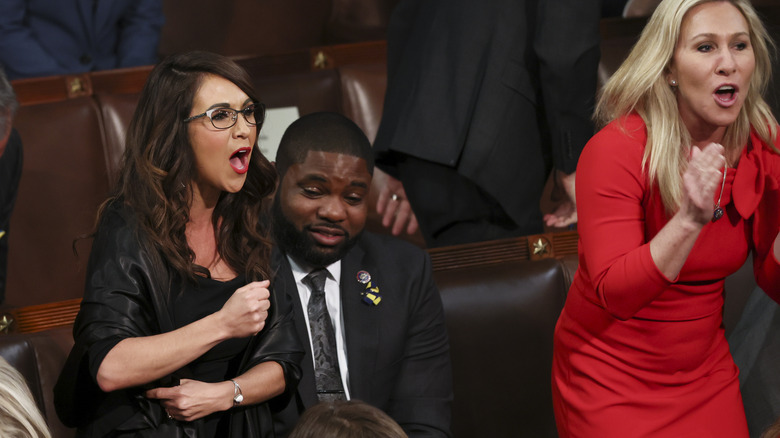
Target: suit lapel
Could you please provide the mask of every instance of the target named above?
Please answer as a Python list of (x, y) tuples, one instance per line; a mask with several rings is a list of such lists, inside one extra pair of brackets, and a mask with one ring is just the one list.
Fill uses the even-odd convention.
[(375, 267), (370, 265), (365, 253), (359, 244), (352, 248), (342, 261), (341, 290), (341, 297), (348, 362), (350, 393), (351, 398), (366, 400), (370, 400), (370, 378), (374, 373), (379, 338), (377, 318), (373, 307), (363, 302), (361, 293), (365, 290), (365, 285), (360, 283), (357, 279), (357, 272), (366, 271), (373, 275), (376, 271)]
[(84, 29), (84, 33), (89, 39), (89, 43), (92, 44), (95, 40), (95, 14), (93, 8), (97, 8), (100, 5), (95, 2), (95, 0), (78, 0), (78, 9)]
[(296, 332), (301, 342), (304, 346), (305, 353), (301, 363), (303, 374), (298, 386), (297, 394), (305, 408), (309, 408), (318, 402), (315, 383), (311, 347), (309, 340), (308, 328), (304, 316), (296, 283), (287, 257), (278, 250), (274, 248), (273, 255), (273, 264), (277, 269), (274, 281), (274, 287), (287, 293), (292, 299)]

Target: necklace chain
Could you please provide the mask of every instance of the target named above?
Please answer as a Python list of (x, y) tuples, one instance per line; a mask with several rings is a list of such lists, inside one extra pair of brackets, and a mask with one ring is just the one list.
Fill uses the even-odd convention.
[(724, 191), (727, 173), (727, 167), (728, 167), (727, 163), (724, 163), (722, 184), (719, 196), (713, 214), (712, 222), (715, 222), (723, 216), (724, 212), (723, 208), (721, 208), (721, 204), (722, 196)]

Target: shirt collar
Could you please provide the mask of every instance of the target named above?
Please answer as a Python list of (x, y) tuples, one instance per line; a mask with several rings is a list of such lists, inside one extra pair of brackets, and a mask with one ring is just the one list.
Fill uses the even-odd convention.
[[(294, 278), (297, 282), (301, 282), (314, 268), (307, 264), (299, 263), (294, 259), (288, 255), (287, 257), (289, 261)], [(337, 260), (337, 261), (325, 267), (329, 274), (329, 277), (334, 280), (338, 284), (340, 284), (341, 264), (341, 260)]]

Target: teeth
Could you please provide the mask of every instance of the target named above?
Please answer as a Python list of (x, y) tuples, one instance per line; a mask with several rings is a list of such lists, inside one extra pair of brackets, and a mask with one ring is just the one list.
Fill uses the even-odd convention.
[(732, 86), (723, 86), (718, 89), (719, 92), (734, 92), (735, 90), (736, 89)]

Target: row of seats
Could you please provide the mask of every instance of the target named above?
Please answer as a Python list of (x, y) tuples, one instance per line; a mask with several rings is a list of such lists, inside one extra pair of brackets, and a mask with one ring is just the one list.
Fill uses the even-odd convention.
[[(38, 80), (31, 79), (15, 81), (22, 103), (14, 123), (23, 140), (25, 153), (24, 168), (10, 227), (8, 279), (5, 307), (19, 307), (81, 297), (90, 240), (76, 238), (88, 235), (94, 226), (97, 207), (105, 199), (116, 176), (124, 148), (123, 141), (126, 129), (137, 103), (143, 80), (135, 90), (127, 90), (127, 79), (148, 74), (150, 68)], [(347, 49), (332, 48), (277, 57), (255, 57), (240, 61), (251, 73), (264, 102), (271, 108), (296, 106), (301, 114), (317, 111), (333, 111), (342, 113), (353, 119), (373, 138), (378, 125), (385, 85), (384, 43), (376, 43)], [(77, 79), (81, 88), (89, 91), (79, 96), (54, 99), (34, 94), (39, 82), (57, 80), (63, 84)], [(335, 66), (335, 59), (363, 49), (371, 54), (359, 63)], [(333, 59), (329, 68), (309, 68), (310, 59), (317, 58)], [(109, 88), (111, 83), (119, 84), (119, 91)], [(25, 104), (25, 97), (37, 104)], [(298, 69), (302, 62), (306, 69)]]
[[(81, 297), (84, 271), (89, 251), (89, 239), (74, 241), (75, 237), (87, 235), (92, 230), (96, 208), (105, 198), (116, 174), (123, 149), (124, 134), (150, 67), (135, 68), (70, 76), (18, 80), (13, 83), (22, 104), (15, 121), (25, 146), (25, 166), (11, 225), (8, 286), (3, 308), (16, 308)], [(251, 74), (263, 100), (269, 108), (296, 106), (301, 114), (317, 111), (336, 111), (350, 116), (373, 140), (380, 121), (386, 81), (386, 47), (383, 41), (299, 50), (279, 55), (245, 57), (239, 60)], [(600, 76), (606, 78), (614, 71), (643, 26), (643, 20), (603, 20), (604, 53)], [(369, 229), (381, 231), (378, 221), (370, 220)], [(416, 243), (423, 244), (419, 234), (411, 239)]]
[[(441, 293), (450, 340), (454, 384), (453, 435), (460, 438), (482, 437), (555, 438), (556, 434), (550, 388), (553, 331), (577, 266), (577, 233), (572, 231), (439, 248), (430, 250), (436, 282)], [(53, 405), (53, 386), (73, 343), (70, 325), (32, 333), (19, 333), (0, 336), (0, 354), (22, 373), (30, 384), (34, 396), (56, 438), (72, 438), (76, 432), (62, 425), (56, 416)], [(755, 285), (750, 266), (746, 265), (726, 282), (727, 293), (724, 317), (727, 333), (736, 325), (747, 297)]]
[[(576, 266), (576, 259), (570, 248), (576, 248), (576, 232), (569, 232), (551, 236), (534, 236), (545, 244), (545, 257), (529, 261), (529, 239), (520, 238), (431, 250), (435, 280), (441, 292), (450, 340), (454, 382), (453, 432), (456, 437), (517, 437), (540, 438), (556, 436), (549, 383), (552, 354), (552, 334)], [(51, 429), (55, 438), (72, 438), (76, 432), (60, 423), (53, 408), (53, 386), (73, 343), (70, 325), (32, 333), (14, 333), (0, 336), (0, 354), (22, 373), (30, 384), (32, 392)], [(555, 252), (558, 247), (570, 254), (564, 256)]]

